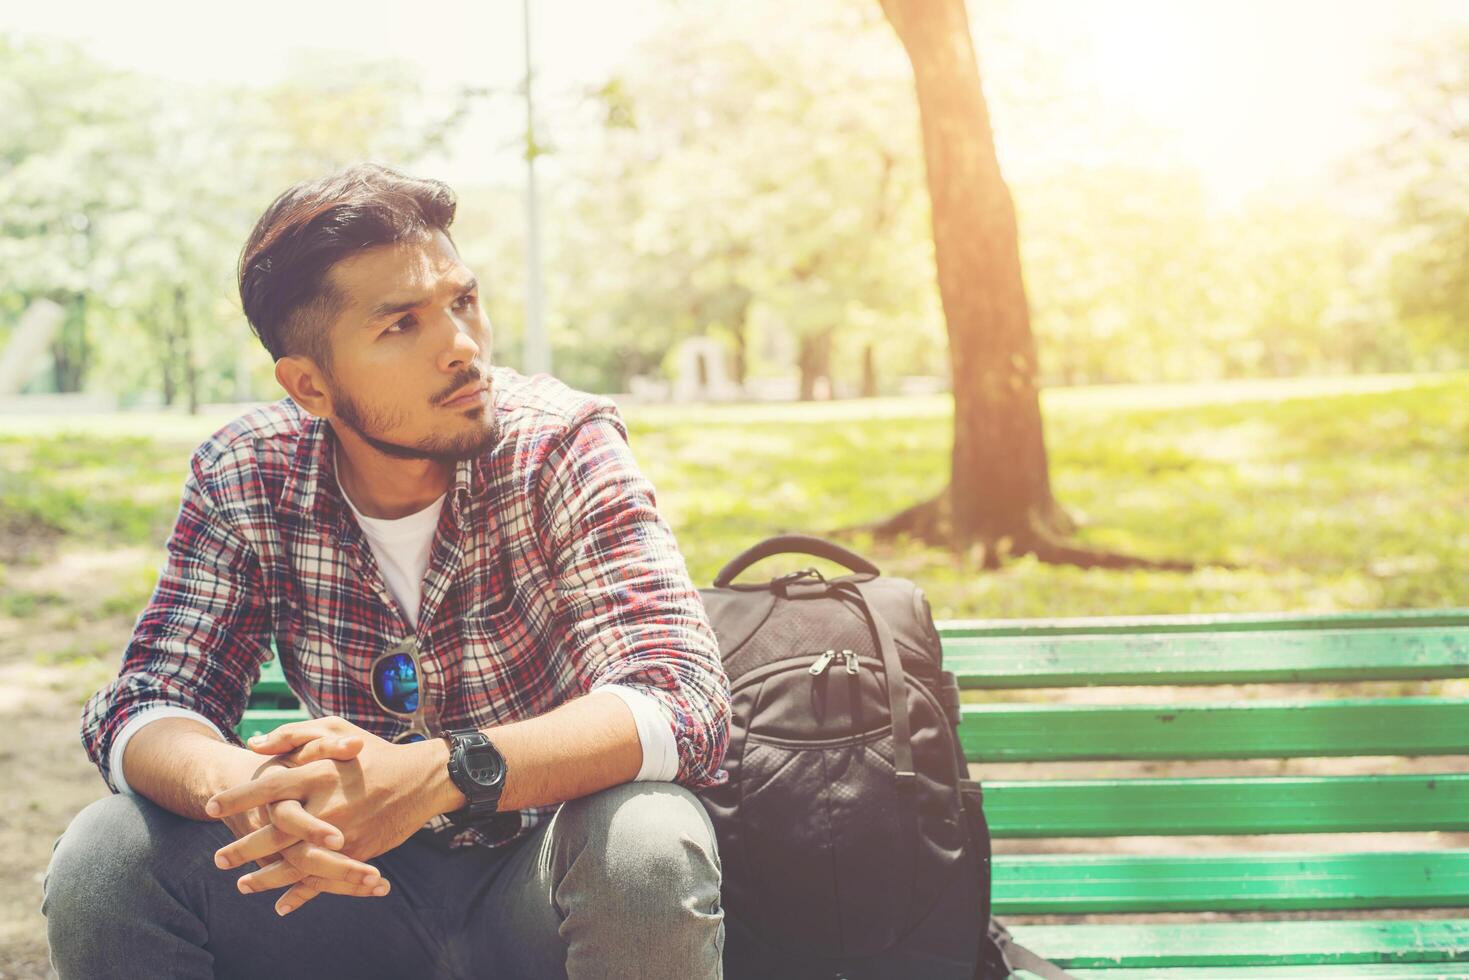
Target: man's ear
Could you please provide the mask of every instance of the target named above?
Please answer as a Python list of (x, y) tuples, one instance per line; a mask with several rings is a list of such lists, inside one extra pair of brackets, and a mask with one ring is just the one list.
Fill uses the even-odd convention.
[(274, 373), (279, 384), (303, 410), (316, 417), (325, 418), (333, 417), (332, 399), (326, 387), (323, 372), (311, 359), (301, 355), (288, 355), (275, 361)]

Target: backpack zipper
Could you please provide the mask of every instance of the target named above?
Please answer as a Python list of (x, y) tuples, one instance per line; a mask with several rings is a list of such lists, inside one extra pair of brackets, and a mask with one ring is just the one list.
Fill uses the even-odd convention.
[(821, 675), (832, 663), (838, 656), (842, 657), (848, 674), (855, 675), (859, 673), (858, 658), (853, 651), (845, 649), (840, 651), (832, 650), (827, 650), (820, 654), (816, 660), (809, 668), (809, 673), (815, 676)]

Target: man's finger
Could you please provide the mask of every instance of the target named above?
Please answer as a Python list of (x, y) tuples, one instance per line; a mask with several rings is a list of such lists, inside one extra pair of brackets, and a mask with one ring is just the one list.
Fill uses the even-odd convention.
[(278, 754), (295, 749), (314, 739), (325, 737), (339, 737), (351, 731), (352, 726), (335, 716), (287, 723), (267, 733), (256, 734), (247, 741), (247, 746), (254, 751), (264, 754)]
[(382, 897), (388, 894), (391, 887), (389, 881), (380, 878), (370, 884), (355, 884), (333, 879), (314, 876), (307, 876), (292, 889), (305, 886), (319, 893), (327, 893), (359, 897)]
[(332, 850), (321, 848), (306, 842), (299, 842), (281, 852), (285, 861), (305, 875), (347, 883), (353, 883), (371, 886), (381, 880), (381, 874), (375, 866)]
[(264, 892), (294, 884), (309, 877), (316, 883), (316, 890), (352, 895), (369, 896), (383, 880), (374, 870), (371, 877), (354, 874), (347, 877), (338, 877), (333, 874), (310, 874), (286, 860), (241, 877), (237, 882), (237, 889), (246, 894)]
[(236, 883), (238, 891), (248, 894), (267, 891), (293, 884), (305, 878), (309, 873), (297, 867), (286, 859), (240, 877)]
[[(255, 860), (261, 868), (283, 857), (281, 851), (304, 840), (334, 850), (340, 850), (345, 842), (343, 836), (336, 827), (311, 815), (295, 801), (287, 801), (271, 807), (270, 814), (276, 818), (263, 827), (251, 832), (216, 851), (215, 859), (218, 867), (229, 869)], [(290, 819), (282, 821), (281, 814), (289, 815)]]
[(278, 915), (283, 916), (288, 914), (316, 897), (320, 892), (315, 887), (305, 884), (304, 880), (291, 886), (282, 897), (275, 902), (275, 909)]
[(262, 891), (291, 884), (309, 875), (339, 881), (345, 884), (373, 885), (382, 877), (375, 867), (337, 852), (301, 842), (282, 851), (285, 860), (242, 876), (238, 881), (242, 891)]
[(325, 739), (335, 740), (342, 737), (339, 733), (329, 730), (315, 722), (299, 723), (317, 726), (312, 729), (300, 729), (292, 731), (277, 730), (267, 734), (253, 735), (246, 744), (254, 752), (269, 755), (277, 755), (292, 751), (314, 741)]
[(308, 841), (337, 851), (345, 844), (343, 834), (332, 824), (310, 813), (297, 800), (284, 800), (269, 806), (271, 824), (288, 837)]
[(215, 864), (222, 869), (230, 869), (252, 861), (260, 862), (262, 867), (270, 862), (270, 857), (285, 847), (298, 842), (300, 838), (287, 834), (272, 824), (254, 831), (217, 850), (215, 854)]
[(342, 882), (308, 876), (290, 888), (276, 903), (275, 909), (279, 915), (286, 915), (322, 893), (331, 893), (359, 897), (384, 897), (390, 892), (390, 883), (382, 879), (371, 885), (350, 885)]
[(210, 817), (220, 818), (245, 812), (254, 807), (266, 805), (288, 799), (302, 800), (308, 795), (305, 780), (298, 769), (276, 768), (270, 772), (216, 794), (206, 803), (205, 811)]
[(357, 735), (325, 736), (312, 739), (294, 750), (289, 750), (283, 759), (288, 765), (297, 766), (324, 759), (343, 762), (350, 761), (358, 755), (364, 746), (364, 740)]

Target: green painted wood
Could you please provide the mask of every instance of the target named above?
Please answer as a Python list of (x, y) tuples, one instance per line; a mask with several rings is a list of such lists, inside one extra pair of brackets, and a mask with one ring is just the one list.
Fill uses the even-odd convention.
[(1087, 914), (1121, 912), (1262, 911), (1333, 909), (1413, 908), (1469, 906), (1469, 849), (1426, 852), (1319, 854), (1262, 854), (1217, 856), (997, 855), (994, 862), (993, 891), (995, 914)]
[(1097, 685), (1158, 685), (1432, 679), (1469, 677), (1469, 623), (1457, 626), (1256, 631), (1059, 634), (944, 637), (944, 667), (956, 674), (962, 689), (1065, 687)]
[(937, 623), (942, 637), (1058, 635), (1089, 633), (1108, 633), (1203, 632), (1305, 630), (1396, 627), (1410, 629), (1437, 626), (1469, 626), (1469, 607), (1426, 610), (1405, 609), (1328, 613), (1267, 613), (1137, 616), (1083, 617), (1059, 619), (948, 620)]
[(289, 695), (291, 694), (278, 659), (272, 659), (265, 662), (261, 668), (260, 678), (252, 690), (252, 694), (263, 695)]
[(1001, 838), (1092, 837), (1170, 835), (1225, 835), (1469, 830), (1469, 774), (1332, 777), (1282, 777), (1107, 780), (991, 781), (984, 784), (985, 811), (992, 835)]
[(255, 734), (268, 732), (285, 723), (306, 720), (310, 717), (306, 711), (299, 709), (251, 709), (246, 711), (236, 731), (241, 739), (247, 739)]
[(1380, 755), (1462, 755), (1469, 730), (1469, 699), (1423, 697), (1313, 701), (1257, 701), (1220, 704), (1136, 705), (1114, 706), (1027, 704), (963, 704), (960, 736), (966, 756), (976, 762), (1264, 758), (1286, 757)]
[[(1383, 978), (1389, 980), (1469, 980), (1469, 964), (1396, 963), (1392, 964), (1368, 964), (1346, 967), (1338, 965), (1316, 966), (1282, 966), (1215, 968), (1186, 967), (1158, 969), (1086, 969), (1071, 972), (1078, 980), (1337, 980), (1342, 977)], [(1032, 978), (1033, 974), (1023, 971), (1014, 975), (1023, 978)]]
[(1099, 969), (1180, 967), (1226, 967), (1469, 961), (1469, 919), (1441, 920), (1384, 920), (1154, 923), (1138, 924), (1017, 925), (1010, 927), (1016, 941), (1065, 967)]

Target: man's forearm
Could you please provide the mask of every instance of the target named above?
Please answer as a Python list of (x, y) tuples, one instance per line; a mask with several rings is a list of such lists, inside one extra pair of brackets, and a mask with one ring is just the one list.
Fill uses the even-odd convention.
[(246, 749), (224, 742), (207, 726), (186, 718), (163, 718), (140, 727), (127, 744), (122, 762), (127, 783), (136, 792), (170, 811), (202, 822), (211, 819), (204, 811), (204, 804), (213, 794), (250, 779), (266, 760)]
[[(642, 749), (632, 711), (620, 697), (604, 692), (594, 692), (564, 704), (536, 718), (483, 730), (506, 760), (507, 776), (499, 807), (503, 811), (560, 803), (635, 779), (642, 765)], [(448, 747), (441, 738), (429, 743), (435, 812), (450, 812), (466, 805), (465, 798), (449, 778), (447, 771)]]

